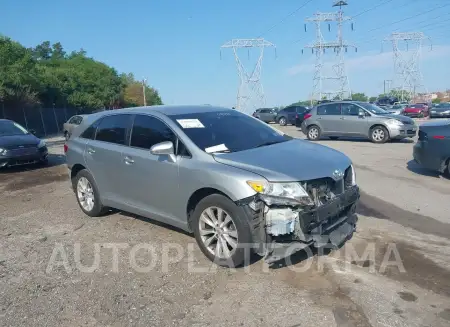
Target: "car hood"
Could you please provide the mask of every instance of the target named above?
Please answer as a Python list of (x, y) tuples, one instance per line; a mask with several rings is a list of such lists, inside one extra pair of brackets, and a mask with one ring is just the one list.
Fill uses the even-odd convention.
[(388, 118), (395, 119), (401, 121), (402, 123), (409, 124), (414, 124), (414, 120), (408, 117), (401, 115), (392, 114), (388, 114), (386, 115), (380, 115), (377, 117)]
[(26, 134), (22, 135), (14, 135), (0, 136), (0, 148), (6, 147), (4, 148), (15, 147), (21, 145), (36, 145), (39, 143), (39, 139), (32, 134)]
[(328, 147), (301, 140), (295, 139), (289, 141), (238, 152), (214, 154), (214, 158), (217, 162), (252, 172), (260, 175), (270, 181), (276, 182), (291, 181), (302, 181), (327, 177), (332, 177), (333, 172), (338, 169), (344, 173), (351, 163), (351, 160), (344, 154)]

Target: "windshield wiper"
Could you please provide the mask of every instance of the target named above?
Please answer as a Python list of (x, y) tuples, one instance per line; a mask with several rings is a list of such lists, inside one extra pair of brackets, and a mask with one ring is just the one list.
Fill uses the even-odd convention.
[(261, 144), (255, 147), (257, 148), (265, 146), (267, 146), (275, 144), (285, 142), (283, 141), (269, 141), (271, 142), (266, 142)]

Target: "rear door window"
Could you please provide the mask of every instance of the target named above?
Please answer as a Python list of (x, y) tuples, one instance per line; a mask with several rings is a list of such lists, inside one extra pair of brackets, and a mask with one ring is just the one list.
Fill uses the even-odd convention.
[(340, 104), (334, 103), (333, 104), (329, 104), (320, 106), (317, 108), (317, 114), (320, 115), (341, 115), (341, 111)]
[(112, 115), (104, 117), (101, 121), (98, 127), (95, 139), (99, 141), (123, 145), (127, 145), (127, 138), (128, 132), (131, 127), (131, 114), (119, 114), (117, 115)]

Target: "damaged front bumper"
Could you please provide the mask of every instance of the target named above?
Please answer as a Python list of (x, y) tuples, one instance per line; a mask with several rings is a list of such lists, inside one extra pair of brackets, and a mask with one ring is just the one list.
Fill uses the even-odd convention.
[(275, 204), (258, 194), (252, 200), (245, 203), (243, 207), (251, 217), (251, 225), (253, 233), (254, 247), (255, 252), (265, 257), (267, 261), (272, 262), (283, 258), (283, 250), (295, 243), (302, 243), (305, 247), (309, 246), (322, 247), (330, 244), (337, 247), (350, 238), (355, 230), (357, 221), (356, 210), (356, 204), (360, 195), (358, 186), (349, 186), (341, 194), (335, 195), (333, 199), (319, 205), (304, 205), (300, 204), (294, 205), (283, 205)]

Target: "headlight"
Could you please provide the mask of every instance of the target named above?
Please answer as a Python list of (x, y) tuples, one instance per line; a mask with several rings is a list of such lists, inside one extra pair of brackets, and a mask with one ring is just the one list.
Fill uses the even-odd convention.
[(300, 184), (295, 182), (281, 183), (271, 183), (264, 181), (247, 181), (247, 184), (256, 192), (269, 199), (268, 203), (269, 202), (273, 203), (286, 204), (313, 204), (313, 203), (307, 192), (305, 190)]
[(6, 155), (7, 150), (2, 148), (0, 148), (0, 155)]
[(389, 126), (403, 126), (403, 123), (401, 121), (394, 119), (388, 119), (390, 120), (386, 121), (386, 124)]
[(41, 142), (39, 142), (37, 147), (40, 148), (45, 147), (46, 146), (46, 142), (42, 140), (39, 141)]

